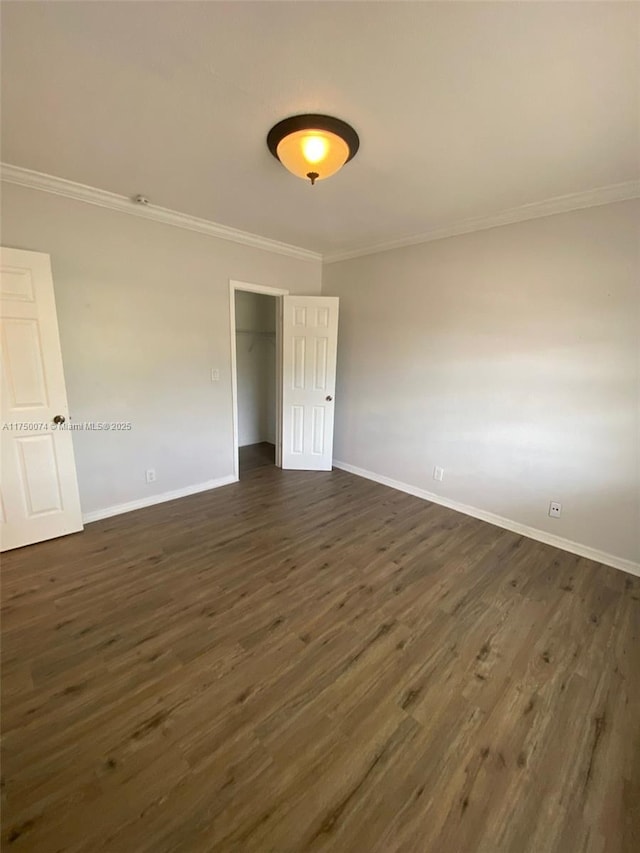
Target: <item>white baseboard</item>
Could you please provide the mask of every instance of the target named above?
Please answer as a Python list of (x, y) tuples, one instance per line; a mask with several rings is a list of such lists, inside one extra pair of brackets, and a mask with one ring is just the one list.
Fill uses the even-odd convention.
[(235, 475), (228, 475), (223, 477), (201, 483), (136, 500), (85, 513), (82, 517), (85, 524), (154, 505), (224, 486), (239, 481)]
[(555, 535), (514, 521), (484, 510), (458, 502), (411, 485), (335, 459), (332, 466), (417, 497), (449, 508), (510, 531), (606, 565), (616, 568), (640, 577), (640, 564), (629, 560), (612, 555)]

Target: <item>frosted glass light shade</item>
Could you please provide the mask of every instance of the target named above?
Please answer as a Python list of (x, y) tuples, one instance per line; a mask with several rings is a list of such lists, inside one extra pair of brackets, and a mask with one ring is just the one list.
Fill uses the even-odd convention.
[(301, 178), (307, 178), (311, 173), (318, 176), (313, 180), (322, 180), (335, 174), (345, 163), (349, 156), (349, 148), (346, 142), (337, 135), (327, 131), (311, 129), (294, 132), (281, 140), (277, 147), (277, 156), (281, 163), (293, 174)]
[(277, 159), (293, 174), (301, 178), (310, 180), (311, 184), (329, 177), (337, 172), (343, 165), (354, 157), (359, 147), (359, 137), (355, 130), (343, 120), (330, 116), (318, 114), (307, 114), (288, 117), (272, 127), (267, 136), (267, 145), (272, 155)]

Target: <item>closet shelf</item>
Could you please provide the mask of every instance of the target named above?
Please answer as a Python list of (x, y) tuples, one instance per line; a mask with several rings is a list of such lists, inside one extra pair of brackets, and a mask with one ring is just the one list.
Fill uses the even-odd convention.
[(276, 332), (266, 331), (259, 331), (247, 329), (236, 329), (236, 334), (242, 334), (259, 335), (264, 336), (275, 337)]

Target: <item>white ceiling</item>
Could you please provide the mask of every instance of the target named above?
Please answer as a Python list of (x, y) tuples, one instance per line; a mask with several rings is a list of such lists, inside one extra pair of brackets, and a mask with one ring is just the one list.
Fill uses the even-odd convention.
[[(2, 2), (2, 160), (128, 196), (144, 192), (155, 204), (327, 254), (372, 246), (552, 198), (640, 178), (640, 63), (638, 45), (640, 3), (276, 2)], [(326, 112), (349, 121), (361, 135), (360, 153), (336, 176), (312, 188), (285, 171), (269, 154), (265, 140), (269, 128), (282, 117), (303, 112)]]

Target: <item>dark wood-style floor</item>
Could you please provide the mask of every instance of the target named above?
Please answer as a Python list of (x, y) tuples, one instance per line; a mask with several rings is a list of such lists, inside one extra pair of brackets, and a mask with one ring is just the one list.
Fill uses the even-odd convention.
[(345, 851), (393, 853), (636, 853), (640, 848), (640, 580), (339, 471), (313, 474), (259, 466), (238, 484), (92, 524), (81, 534), (9, 553), (3, 560), (3, 840), (7, 850), (148, 853), (230, 851)]
[(239, 448), (239, 472), (240, 478), (256, 468), (275, 464), (275, 446), (267, 442), (261, 442), (256, 444), (243, 446)]

